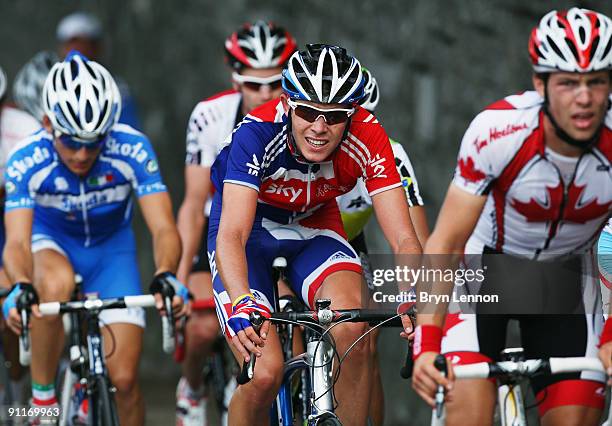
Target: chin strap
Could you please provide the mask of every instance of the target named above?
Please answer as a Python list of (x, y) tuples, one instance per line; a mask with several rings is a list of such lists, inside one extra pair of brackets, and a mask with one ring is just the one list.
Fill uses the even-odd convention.
[[(545, 86), (545, 98), (543, 107), (543, 111), (550, 121), (555, 130), (555, 134), (564, 142), (574, 147), (576, 147), (584, 151), (589, 150), (599, 139), (602, 130), (605, 125), (605, 118), (602, 122), (592, 137), (584, 140), (576, 139), (570, 136), (565, 130), (560, 127), (550, 112), (549, 107), (549, 99), (547, 87), (549, 74), (544, 74), (541, 78), (543, 79)], [(612, 104), (608, 98), (608, 105), (607, 110), (610, 110)]]

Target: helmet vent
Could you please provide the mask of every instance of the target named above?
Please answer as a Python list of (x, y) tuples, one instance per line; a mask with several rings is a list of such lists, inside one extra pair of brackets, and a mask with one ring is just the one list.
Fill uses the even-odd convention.
[(612, 38), (609, 38), (608, 42), (601, 56), (603, 58), (607, 57), (610, 52), (610, 51), (612, 48)]
[(577, 51), (573, 43), (567, 38), (565, 38), (566, 43), (568, 47), (571, 51), (574, 57), (578, 63), (580, 63), (580, 59)]
[(564, 56), (559, 48), (549, 35), (548, 37), (547, 35), (547, 41), (549, 45), (559, 57), (563, 57)]
[(590, 49), (589, 60), (590, 61), (592, 60), (597, 49), (598, 45), (600, 41), (600, 37), (598, 36), (596, 36), (593, 41)]
[(584, 27), (580, 27), (578, 33), (580, 38), (581, 44), (586, 44), (586, 33)]
[(93, 117), (93, 112), (92, 107), (90, 102), (88, 102), (86, 103), (85, 112), (85, 118), (86, 122), (91, 122), (91, 121)]

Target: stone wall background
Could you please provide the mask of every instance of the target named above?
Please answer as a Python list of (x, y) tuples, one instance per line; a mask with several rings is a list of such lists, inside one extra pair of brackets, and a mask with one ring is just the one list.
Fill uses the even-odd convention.
[[(183, 196), (182, 179), (184, 148), (184, 131), (189, 113), (197, 101), (229, 87), (229, 72), (222, 59), (224, 38), (246, 20), (270, 19), (290, 29), (300, 45), (310, 42), (327, 42), (345, 46), (372, 70), (380, 85), (382, 100), (377, 112), (390, 135), (403, 143), (413, 162), (432, 226), (451, 177), (460, 140), (472, 117), (486, 105), (510, 93), (529, 88), (531, 76), (527, 53), (527, 41), (530, 30), (541, 16), (552, 7), (552, 3), (523, 0), (383, 0), (366, 1), (312, 0), (292, 1), (270, 0), (233, 0), (229, 1), (197, 0), (98, 0), (82, 1), (60, 0), (0, 0), (0, 62), (11, 80), (21, 65), (37, 51), (55, 48), (55, 28), (59, 18), (79, 8), (96, 13), (104, 23), (106, 47), (104, 62), (114, 74), (122, 76), (128, 83), (139, 104), (142, 125), (155, 147), (176, 208)], [(427, 424), (428, 411), (396, 376), (404, 349), (382, 352), (385, 369), (385, 387), (391, 395), (388, 410), (388, 424)], [(161, 353), (155, 331), (149, 331), (143, 365), (144, 375), (171, 379), (178, 371)], [(139, 240), (141, 268), (144, 282), (148, 282), (153, 271), (150, 241), (141, 218), (137, 214), (136, 227)], [(608, 1), (555, 1), (554, 7), (563, 8), (577, 5), (612, 14), (612, 3)], [(394, 330), (383, 334), (383, 348), (398, 348)], [(375, 250), (386, 250), (375, 227), (369, 231)], [(153, 318), (151, 330), (155, 330), (157, 320)]]

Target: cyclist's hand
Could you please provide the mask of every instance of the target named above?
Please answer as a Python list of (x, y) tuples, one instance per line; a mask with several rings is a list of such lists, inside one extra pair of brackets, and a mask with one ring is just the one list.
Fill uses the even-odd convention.
[(400, 337), (409, 341), (413, 340), (414, 336), (414, 320), (415, 322), (414, 313), (410, 310), (414, 306), (414, 302), (406, 302), (400, 304), (397, 309), (397, 314), (405, 314), (400, 317), (402, 322), (403, 328), (402, 332), (400, 333)]
[[(21, 317), (17, 308), (18, 301), (24, 292), (32, 292), (33, 296), (30, 300), (33, 302), (37, 302), (37, 298), (31, 284), (27, 283), (18, 283), (13, 286), (11, 291), (3, 302), (2, 309), (3, 316), (6, 321), (7, 325), (12, 331), (18, 335), (20, 335), (22, 326)], [(40, 316), (37, 303), (33, 303), (30, 306), (33, 312), (36, 316)]]
[(447, 359), (447, 377), (444, 377), (440, 371), (434, 366), (434, 361), (438, 353), (434, 352), (423, 352), (414, 362), (414, 367), (412, 377), (412, 384), (413, 388), (424, 401), (433, 408), (435, 404), (434, 398), (438, 385), (444, 386), (447, 392), (446, 399), (448, 402), (448, 393), (452, 388), (452, 384), (454, 380), (454, 375), (451, 364)]
[(249, 319), (251, 313), (258, 312), (265, 318), (270, 318), (270, 311), (266, 306), (258, 303), (252, 294), (246, 294), (239, 297), (234, 301), (232, 311), (227, 323), (235, 335), (232, 338), (232, 343), (236, 349), (240, 352), (246, 362), (250, 361), (250, 354), (252, 353), (259, 357), (262, 351), (257, 347), (264, 347), (270, 325), (269, 321), (264, 321), (258, 333), (254, 330)]
[(612, 385), (612, 340), (600, 346), (598, 354), (601, 361), (608, 377), (608, 386)]
[(161, 315), (166, 315), (163, 301), (163, 297), (167, 295), (172, 297), (172, 308), (175, 318), (179, 318), (183, 316), (189, 315), (191, 311), (190, 294), (186, 286), (184, 286), (171, 272), (163, 272), (155, 276), (150, 287), (150, 292), (154, 294), (156, 301), (156, 306)]

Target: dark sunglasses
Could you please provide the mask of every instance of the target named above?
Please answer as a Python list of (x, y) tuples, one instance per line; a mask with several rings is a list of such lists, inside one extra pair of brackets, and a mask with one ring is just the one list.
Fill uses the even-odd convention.
[(355, 109), (353, 108), (343, 108), (321, 109), (311, 105), (308, 105), (296, 102), (289, 99), (288, 104), (294, 111), (297, 116), (311, 123), (315, 122), (321, 116), (329, 126), (346, 122), (350, 116), (354, 113)]
[(77, 151), (83, 148), (89, 151), (94, 151), (100, 148), (105, 142), (107, 138), (107, 135), (103, 135), (98, 138), (91, 141), (82, 140), (66, 134), (63, 134), (55, 130), (54, 134), (57, 139), (61, 142), (63, 146), (71, 150)]
[(242, 75), (235, 72), (232, 75), (233, 80), (237, 83), (245, 87), (250, 90), (255, 91), (259, 91), (262, 86), (268, 86), (272, 90), (276, 90), (282, 88), (282, 75), (280, 74), (273, 75), (269, 77), (259, 77)]

